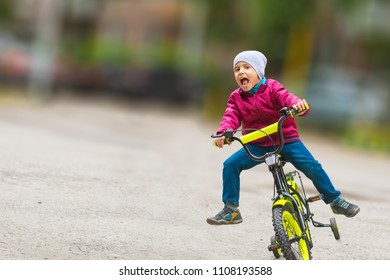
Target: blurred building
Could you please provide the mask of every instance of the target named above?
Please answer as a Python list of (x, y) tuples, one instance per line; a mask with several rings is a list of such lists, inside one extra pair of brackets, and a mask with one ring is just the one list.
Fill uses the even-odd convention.
[[(204, 23), (199, 13), (194, 17), (192, 12), (197, 10), (198, 5), (191, 1), (164, 0), (140, 1), (55, 0), (14, 0), (14, 13), (13, 34), (0, 34), (3, 42), (5, 37), (13, 38), (4, 49), (0, 58), (2, 65), (0, 74), (4, 82), (19, 83), (28, 83), (31, 90), (38, 92), (48, 92), (53, 89), (68, 88), (86, 91), (114, 92), (124, 96), (189, 103), (201, 101), (202, 80), (198, 77), (196, 67), (200, 64), (201, 54), (201, 44), (191, 42), (198, 42)], [(186, 56), (190, 51), (192, 56)]]

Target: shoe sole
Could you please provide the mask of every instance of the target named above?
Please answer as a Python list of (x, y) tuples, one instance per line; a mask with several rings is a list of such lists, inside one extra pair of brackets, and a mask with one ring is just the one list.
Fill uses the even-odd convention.
[(356, 216), (360, 211), (360, 208), (358, 208), (350, 215), (346, 215), (342, 213), (340, 213), (333, 211), (333, 208), (332, 211), (333, 213), (337, 215), (343, 215), (349, 218)]
[(242, 222), (244, 220), (240, 219), (242, 220), (237, 220), (229, 221), (221, 220), (219, 221), (208, 218), (206, 221), (208, 224), (213, 225), (227, 225), (238, 224)]
[(347, 216), (347, 217), (351, 218), (349, 217), (354, 217), (355, 216), (360, 212), (360, 208), (357, 208), (351, 215)]

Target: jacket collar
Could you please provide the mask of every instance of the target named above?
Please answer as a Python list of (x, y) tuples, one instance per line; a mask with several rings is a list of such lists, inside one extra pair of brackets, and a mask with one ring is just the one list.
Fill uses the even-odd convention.
[[(256, 89), (256, 92), (252, 93), (253, 92), (246, 92), (244, 91), (240, 88), (238, 88), (239, 93), (243, 95), (253, 95), (259, 92), (261, 93), (265, 91), (266, 87), (267, 80), (264, 76), (261, 81), (253, 88)], [(257, 86), (257, 90), (256, 88)]]

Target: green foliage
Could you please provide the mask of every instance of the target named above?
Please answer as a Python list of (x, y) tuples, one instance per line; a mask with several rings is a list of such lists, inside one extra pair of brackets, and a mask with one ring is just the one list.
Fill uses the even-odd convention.
[(279, 49), (284, 46), (285, 40), (291, 26), (296, 22), (306, 21), (312, 18), (313, 1), (309, 0), (301, 0), (297, 1), (283, 0), (276, 1), (272, 0), (264, 0), (260, 1), (254, 0), (235, 1), (229, 0), (216, 0), (210, 2), (210, 7), (208, 27), (208, 39), (226, 42), (245, 43), (252, 43), (265, 45), (269, 45), (269, 49)]
[(134, 60), (134, 53), (131, 48), (124, 44), (120, 44), (116, 42), (105, 41), (101, 40), (91, 40), (79, 41), (73, 43), (71, 48), (67, 48), (67, 50), (63, 50), (68, 56), (70, 55), (75, 60), (81, 63), (103, 64), (124, 65), (129, 63)]
[(13, 19), (14, 13), (14, 6), (15, 2), (12, 0), (1, 0), (0, 3), (0, 23), (3, 22), (7, 22)]
[(344, 11), (348, 11), (354, 8), (355, 6), (360, 4), (360, 6), (363, 2), (372, 1), (372, 0), (336, 0), (332, 0), (333, 5), (334, 5)]
[(92, 59), (98, 63), (107, 64), (122, 65), (126, 65), (130, 63), (133, 59), (133, 55), (129, 47), (125, 44), (120, 44), (116, 42), (102, 41), (94, 42), (94, 46), (92, 50)]
[(208, 26), (207, 33), (207, 40), (214, 40), (226, 42), (233, 42), (238, 39), (240, 34), (241, 28), (241, 22), (235, 10), (236, 5), (236, 1), (216, 0), (209, 2), (209, 16), (207, 26)]
[(314, 1), (308, 0), (291, 1), (287, 0), (281, 0), (277, 1), (269, 0), (265, 0), (263, 1), (255, 1), (257, 7), (256, 14), (261, 18), (261, 22), (265, 25), (265, 29), (271, 28), (274, 30), (284, 30), (294, 23), (294, 22), (306, 20), (312, 18), (313, 7)]
[(347, 130), (343, 134), (342, 139), (344, 143), (350, 146), (360, 148), (367, 150), (378, 152), (385, 152), (386, 154), (390, 154), (390, 143), (388, 140), (390, 137), (390, 128), (384, 125), (378, 124), (360, 124), (359, 127), (349, 126)]
[(159, 68), (163, 67), (168, 68), (174, 68), (176, 63), (176, 47), (175, 42), (171, 41), (167, 41), (169, 42), (159, 42), (154, 44), (153, 47), (148, 48), (144, 51), (144, 55), (147, 59), (146, 63), (147, 63), (152, 67)]
[(388, 55), (390, 47), (390, 37), (383, 36), (383, 34), (374, 32), (367, 37), (363, 38), (363, 43), (365, 47), (366, 54), (369, 58), (369, 61), (371, 65), (383, 70), (388, 70), (388, 66), (390, 65), (390, 56)]

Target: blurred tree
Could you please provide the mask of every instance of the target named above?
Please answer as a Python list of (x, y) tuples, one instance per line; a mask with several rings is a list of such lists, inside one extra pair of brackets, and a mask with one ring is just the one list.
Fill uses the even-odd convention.
[(0, 3), (0, 23), (9, 22), (14, 19), (14, 11), (15, 1), (11, 0), (1, 0)]
[(62, 23), (61, 34), (62, 50), (74, 56), (75, 60), (84, 63), (90, 63), (94, 60), (96, 44), (96, 38), (98, 31), (98, 22), (101, 16), (101, 12), (106, 1), (107, 0), (72, 0), (66, 2), (66, 8), (64, 11)]
[(229, 0), (218, 0), (210, 2), (210, 8), (207, 35), (207, 40), (214, 41), (219, 41), (227, 43), (233, 43), (237, 45), (248, 45), (266, 50), (268, 56), (279, 61), (283, 59), (286, 49), (286, 44), (290, 29), (294, 24), (304, 22), (308, 24), (313, 17), (313, 1), (309, 0), (292, 1), (286, 0), (275, 1), (271, 0), (264, 0), (260, 1), (254, 0), (235, 1)]

